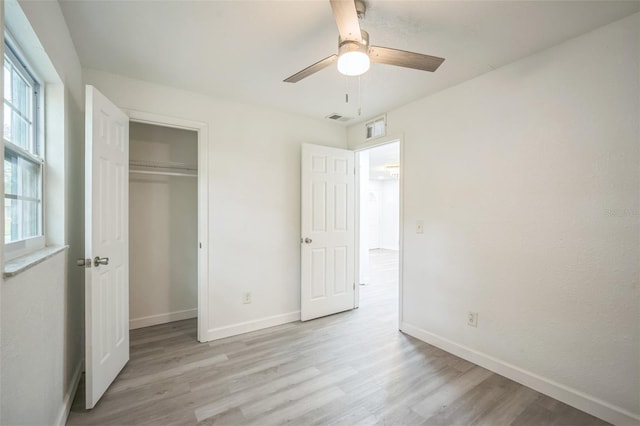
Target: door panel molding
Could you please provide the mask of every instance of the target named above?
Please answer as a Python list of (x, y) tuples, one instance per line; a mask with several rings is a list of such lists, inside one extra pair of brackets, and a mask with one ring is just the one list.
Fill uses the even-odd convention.
[(301, 169), (301, 319), (304, 321), (355, 308), (355, 277), (354, 273), (356, 259), (354, 255), (355, 233), (355, 168), (353, 151), (317, 145), (302, 144)]
[(129, 257), (127, 217), (128, 213), (128, 180), (123, 177), (128, 171), (128, 116), (92, 86), (86, 86), (85, 167), (85, 259), (104, 258), (104, 263), (96, 263), (85, 270), (85, 302), (86, 408), (92, 409), (129, 359), (128, 306), (128, 271)]

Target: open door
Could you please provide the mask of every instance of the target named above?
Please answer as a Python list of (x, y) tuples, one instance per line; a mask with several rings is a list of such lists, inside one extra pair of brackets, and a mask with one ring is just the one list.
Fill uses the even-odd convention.
[(354, 272), (355, 219), (354, 204), (354, 190), (355, 182), (354, 155), (353, 151), (308, 144), (304, 144), (302, 148), (301, 189), (301, 319), (305, 321), (354, 308), (355, 279)]
[(86, 86), (85, 159), (85, 258), (86, 274), (85, 278), (86, 378), (86, 409), (92, 409), (129, 359), (129, 342), (128, 319), (129, 314), (128, 227), (128, 188), (129, 120), (127, 116), (92, 86)]

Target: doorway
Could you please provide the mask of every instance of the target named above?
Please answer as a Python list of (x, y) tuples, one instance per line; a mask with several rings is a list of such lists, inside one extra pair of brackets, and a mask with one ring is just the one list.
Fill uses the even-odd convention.
[[(178, 321), (197, 318), (198, 294), (198, 169), (198, 135), (196, 131), (131, 121), (129, 128), (129, 316), (129, 330)], [(195, 332), (197, 328), (196, 319), (188, 322)]]
[[(164, 170), (169, 175), (175, 174), (180, 175), (184, 174), (195, 175), (195, 177), (179, 176), (179, 179), (194, 181), (197, 188), (197, 213), (195, 225), (197, 229), (197, 235), (194, 248), (196, 253), (197, 273), (197, 293), (196, 297), (197, 305), (197, 341), (204, 342), (211, 340), (207, 326), (209, 313), (208, 304), (209, 293), (208, 286), (209, 279), (208, 274), (209, 221), (208, 210), (209, 206), (208, 189), (208, 127), (205, 123), (134, 110), (124, 110), (129, 118), (130, 125), (148, 125), (161, 130), (165, 129), (171, 131), (184, 131), (191, 136), (196, 135), (197, 140), (195, 150), (197, 158), (195, 164), (183, 161), (176, 161), (184, 164), (164, 164), (173, 166), (179, 170)], [(190, 308), (182, 315), (192, 315)], [(179, 313), (180, 309), (166, 311)], [(180, 170), (186, 166), (186, 170)]]
[(373, 305), (385, 305), (396, 313), (392, 317), (399, 318), (398, 311), (400, 288), (400, 249), (401, 245), (400, 222), (400, 164), (400, 140), (393, 140), (357, 152), (358, 174), (358, 239), (358, 306), (362, 308)]
[(208, 156), (206, 124), (131, 110), (124, 112), (93, 86), (86, 85), (85, 129), (85, 257), (77, 264), (85, 267), (85, 358), (86, 380), (85, 405), (87, 409), (93, 408), (130, 358), (129, 319), (129, 175), (129, 131), (131, 122), (142, 123), (195, 132), (197, 143), (196, 155), (197, 159), (197, 240), (195, 248), (197, 261), (197, 341), (211, 340), (207, 334), (208, 302), (208, 206)]

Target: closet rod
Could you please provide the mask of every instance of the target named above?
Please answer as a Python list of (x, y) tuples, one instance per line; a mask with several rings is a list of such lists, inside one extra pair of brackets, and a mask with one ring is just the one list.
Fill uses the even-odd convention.
[(155, 171), (139, 170), (129, 169), (130, 173), (142, 174), (157, 175), (169, 176), (192, 177), (197, 178), (197, 174), (195, 173), (172, 172), (168, 171)]

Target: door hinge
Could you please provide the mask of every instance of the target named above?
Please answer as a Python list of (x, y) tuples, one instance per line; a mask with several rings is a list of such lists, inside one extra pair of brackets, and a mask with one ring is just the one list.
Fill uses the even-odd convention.
[(355, 282), (353, 282), (353, 290), (355, 290)]

